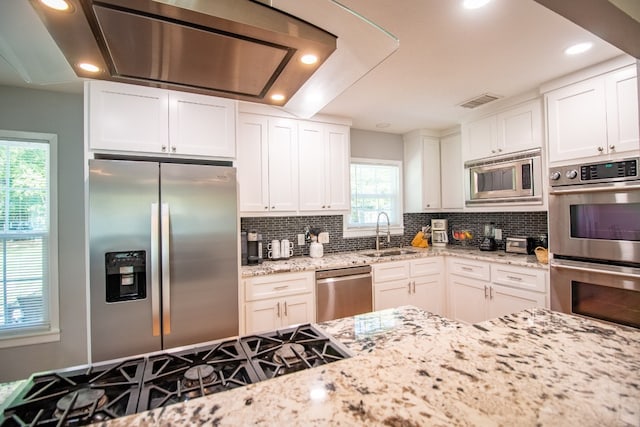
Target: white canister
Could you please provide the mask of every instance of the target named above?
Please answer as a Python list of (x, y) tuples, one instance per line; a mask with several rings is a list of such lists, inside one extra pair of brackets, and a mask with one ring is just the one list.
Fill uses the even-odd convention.
[(268, 245), (268, 258), (273, 259), (279, 259), (281, 256), (281, 245), (279, 240), (273, 239)]
[(287, 239), (283, 239), (281, 242), (281, 249), (280, 254), (282, 258), (288, 258), (292, 256), (293, 256), (293, 243), (291, 242)]
[(310, 245), (310, 257), (315, 258), (319, 258), (323, 256), (323, 245), (320, 243), (316, 242), (312, 242)]

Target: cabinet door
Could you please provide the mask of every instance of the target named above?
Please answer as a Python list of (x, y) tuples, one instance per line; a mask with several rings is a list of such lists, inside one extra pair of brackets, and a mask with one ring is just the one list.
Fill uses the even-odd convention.
[(325, 156), (326, 148), (324, 130), (323, 124), (311, 122), (300, 122), (299, 127), (298, 154), (299, 174), (299, 207), (301, 211), (319, 211), (325, 209), (327, 204), (326, 197), (326, 161)]
[(463, 156), (464, 161), (482, 158), (497, 154), (496, 142), (497, 140), (497, 120), (495, 115), (494, 115), (467, 123), (462, 126)]
[(637, 153), (640, 147), (638, 112), (638, 100), (636, 67), (634, 65), (612, 73), (606, 77), (607, 118), (608, 142), (608, 149), (610, 154), (620, 152), (633, 151)]
[(234, 100), (194, 94), (169, 91), (169, 119), (170, 153), (180, 155), (194, 155), (216, 157), (235, 157), (235, 104)]
[(440, 144), (438, 139), (424, 137), (423, 142), (423, 208), (426, 210), (435, 209), (439, 209), (441, 205), (440, 200), (440, 181), (441, 177), (440, 170)]
[(595, 78), (550, 92), (545, 96), (547, 109), (548, 129), (549, 161), (554, 162), (572, 160), (577, 158), (593, 156), (604, 153), (606, 148), (607, 134), (605, 99), (605, 85), (602, 79)]
[(414, 292), (410, 297), (409, 303), (429, 312), (443, 316), (445, 315), (445, 296), (443, 275), (441, 273), (412, 278)]
[(539, 100), (534, 100), (508, 110), (497, 115), (497, 151), (499, 154), (520, 151), (533, 148), (541, 148), (542, 142), (541, 108)]
[(508, 314), (515, 313), (530, 308), (536, 307), (545, 308), (545, 294), (510, 288), (498, 285), (492, 284), (490, 288), (488, 311), (488, 316), (490, 319), (500, 317)]
[(149, 87), (101, 81), (92, 81), (88, 83), (89, 89), (89, 149), (96, 149), (157, 153), (168, 152), (168, 91)]
[(440, 142), (441, 174), (441, 209), (460, 209), (464, 208), (464, 169), (462, 157), (462, 145), (460, 133), (442, 138)]
[(410, 304), (410, 297), (412, 288), (409, 280), (407, 279), (386, 282), (379, 284), (377, 282), (374, 286), (374, 307), (375, 311), (389, 308), (393, 308), (405, 305)]
[(297, 192), (298, 175), (297, 148), (298, 143), (297, 132), (297, 124), (294, 120), (275, 118), (269, 118), (268, 141), (268, 157), (269, 211), (296, 211), (298, 203)]
[(283, 312), (282, 302), (278, 299), (268, 299), (266, 300), (255, 301), (246, 303), (245, 308), (245, 326), (247, 334), (272, 330), (279, 328), (281, 325), (281, 317)]
[(312, 293), (293, 296), (285, 298), (282, 303), (282, 326), (314, 322), (315, 320), (315, 307), (313, 295)]
[(238, 117), (237, 172), (239, 193), (240, 212), (255, 213), (269, 211), (268, 189), (269, 184), (268, 149), (268, 121), (266, 117), (241, 113)]
[(330, 125), (325, 125), (326, 149), (325, 163), (326, 175), (325, 182), (327, 210), (338, 211), (343, 210), (347, 212), (350, 208), (351, 195), (350, 188), (350, 131), (348, 126)]
[(489, 290), (489, 286), (487, 282), (467, 278), (454, 275), (449, 275), (449, 316), (453, 319), (462, 323), (471, 324), (483, 321), (487, 319), (487, 299)]

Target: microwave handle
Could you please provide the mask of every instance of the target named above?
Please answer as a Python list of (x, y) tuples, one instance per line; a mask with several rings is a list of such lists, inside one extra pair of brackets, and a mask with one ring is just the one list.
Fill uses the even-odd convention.
[(622, 186), (618, 185), (602, 186), (587, 188), (575, 188), (555, 190), (556, 189), (551, 190), (548, 194), (555, 195), (575, 194), (584, 193), (597, 193), (601, 192), (622, 191), (627, 191), (636, 190), (640, 189), (640, 185), (636, 184), (631, 185), (626, 185)]

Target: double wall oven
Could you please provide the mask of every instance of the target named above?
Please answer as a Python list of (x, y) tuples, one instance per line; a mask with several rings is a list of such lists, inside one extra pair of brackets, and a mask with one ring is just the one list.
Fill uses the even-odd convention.
[(549, 215), (550, 249), (553, 254), (551, 262), (551, 308), (558, 311), (585, 316), (619, 324), (640, 328), (640, 181), (638, 170), (639, 157), (624, 160), (550, 168)]

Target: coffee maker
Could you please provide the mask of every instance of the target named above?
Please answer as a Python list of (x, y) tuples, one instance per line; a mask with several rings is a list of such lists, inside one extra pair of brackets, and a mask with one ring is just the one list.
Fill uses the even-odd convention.
[(437, 247), (445, 247), (448, 242), (448, 221), (445, 219), (432, 219), (431, 222), (432, 246)]
[(247, 263), (250, 265), (258, 264), (262, 263), (263, 259), (262, 239), (262, 235), (255, 230), (250, 230), (247, 234)]
[(495, 237), (495, 223), (484, 224), (484, 237), (480, 245), (479, 249), (482, 251), (495, 251), (497, 248)]

